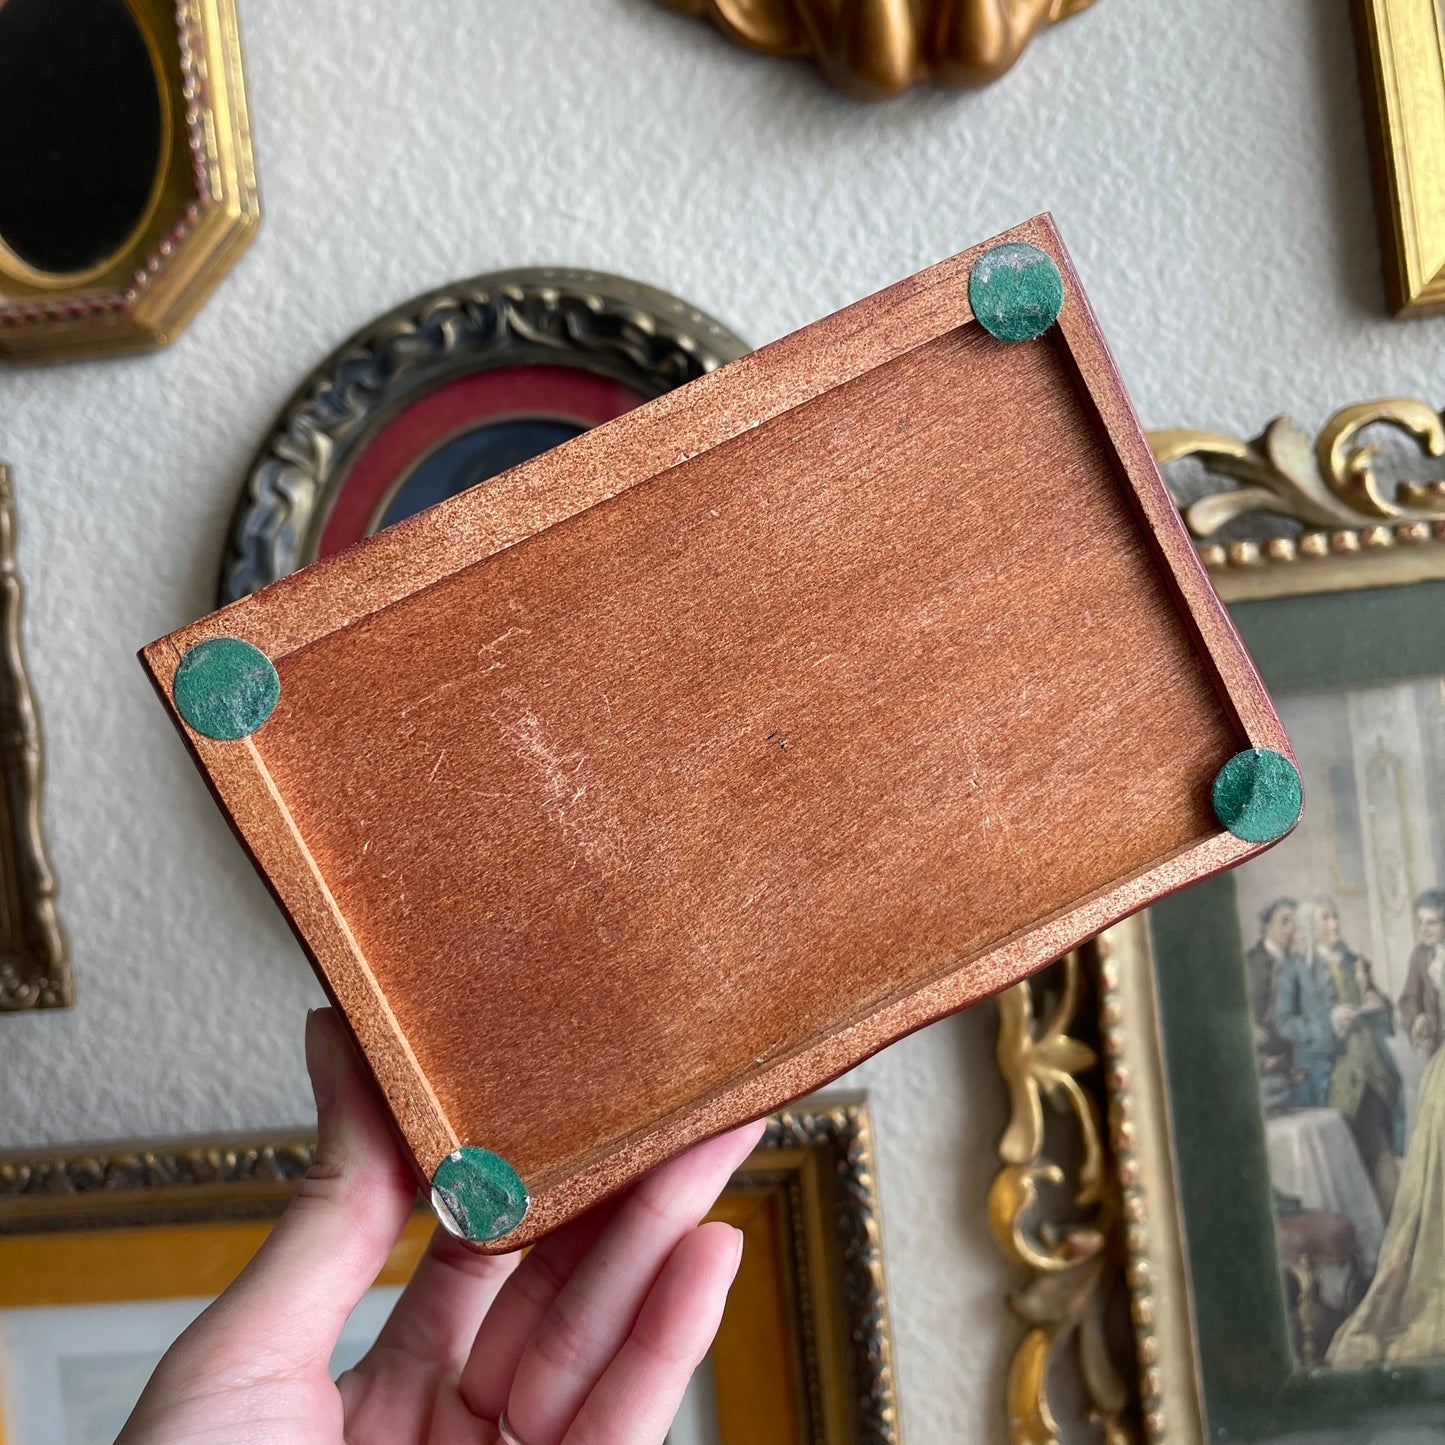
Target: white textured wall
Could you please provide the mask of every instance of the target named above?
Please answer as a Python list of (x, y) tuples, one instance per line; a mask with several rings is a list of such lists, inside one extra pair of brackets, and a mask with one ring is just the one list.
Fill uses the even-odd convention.
[[(176, 345), (154, 357), (0, 373), (0, 454), (16, 466), (31, 671), (42, 703), (50, 763), (46, 812), (81, 1000), (73, 1011), (0, 1018), (0, 1146), (303, 1124), (309, 1111), (300, 1053), (301, 1012), (318, 997), (304, 962), (199, 783), (133, 661), (135, 647), (209, 609), (226, 521), (246, 459), (292, 387), (331, 346), (378, 311), (448, 279), (503, 266), (550, 261), (630, 273), (691, 298), (756, 343), (776, 336), (1046, 207), (1056, 212), (1145, 420), (1250, 434), (1279, 409), (1313, 427), (1339, 403), (1402, 391), (1441, 400), (1438, 376), (1445, 322), (1387, 322), (1347, 1), (1109, 0), (1041, 40), (1004, 82), (976, 95), (918, 94), (876, 109), (843, 99), (794, 66), (751, 57), (645, 0), (240, 0), (265, 219), (258, 241)], [(858, 1072), (876, 1106), (906, 1430), (913, 1445), (1001, 1438), (1001, 1368), (1014, 1332), (999, 1302), (1006, 1285), (981, 1215), (1002, 1106), (990, 1070), (992, 1018), (979, 1011), (911, 1038)], [(1048, 498), (1019, 497), (1049, 525)]]

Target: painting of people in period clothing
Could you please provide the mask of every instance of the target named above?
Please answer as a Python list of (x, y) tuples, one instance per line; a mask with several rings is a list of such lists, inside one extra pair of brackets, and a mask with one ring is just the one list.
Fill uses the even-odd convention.
[(1305, 1366), (1347, 1369), (1445, 1357), (1445, 1050), (1440, 1049), (1445, 988), (1445, 678), (1283, 697), (1277, 702), (1300, 761), (1309, 806), (1294, 836), (1239, 870), (1237, 893), (1246, 977), (1280, 1255), (1296, 1350)]

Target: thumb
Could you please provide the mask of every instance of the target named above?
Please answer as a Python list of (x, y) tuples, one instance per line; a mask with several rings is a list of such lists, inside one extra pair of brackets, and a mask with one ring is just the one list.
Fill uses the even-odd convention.
[(318, 1142), (315, 1158), (285, 1213), (241, 1275), (196, 1324), (207, 1332), (221, 1332), (204, 1343), (214, 1347), (234, 1340), (255, 1365), (259, 1347), (283, 1360), (288, 1368), (328, 1362), (345, 1320), (380, 1272), (415, 1202), (417, 1184), (374, 1088), (333, 1010), (320, 1008), (307, 1014), (306, 1057), (318, 1114)]

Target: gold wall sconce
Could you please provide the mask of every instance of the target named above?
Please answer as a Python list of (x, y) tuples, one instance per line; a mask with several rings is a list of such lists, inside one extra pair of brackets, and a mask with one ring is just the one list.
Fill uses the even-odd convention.
[(836, 87), (864, 99), (884, 99), (925, 80), (956, 87), (982, 86), (998, 78), (1014, 65), (1036, 32), (1086, 9), (1094, 0), (662, 0), (673, 9), (711, 21), (732, 40), (761, 52), (813, 60)]
[(0, 356), (14, 360), (56, 360), (155, 347), (168, 341), (183, 327), (251, 239), (260, 220), (233, 0), (0, 0)]

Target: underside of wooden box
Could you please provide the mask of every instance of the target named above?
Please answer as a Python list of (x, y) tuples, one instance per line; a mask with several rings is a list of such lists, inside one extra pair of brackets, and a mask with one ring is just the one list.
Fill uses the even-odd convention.
[[(428, 1182), (461, 1149), (502, 1162), (526, 1190), (520, 1216), (483, 1248), (523, 1245), (686, 1145), (808, 1092), (902, 1034), (1002, 987), (1153, 898), (1259, 851), (1218, 823), (1210, 791), (1222, 767), (1243, 750), (1289, 755), (1283, 732), (1179, 524), (1058, 237), (1042, 218), (797, 333), (149, 647), (144, 659), (215, 792), (347, 1018)], [(174, 696), (182, 660), (218, 637), (250, 643), (274, 670), (280, 697), (255, 731), (221, 739), (188, 726)], [(1058, 322), (1033, 339), (1006, 342), (975, 321), (967, 287), (974, 264), (1002, 243), (1038, 247), (1064, 280)]]

